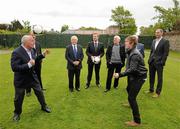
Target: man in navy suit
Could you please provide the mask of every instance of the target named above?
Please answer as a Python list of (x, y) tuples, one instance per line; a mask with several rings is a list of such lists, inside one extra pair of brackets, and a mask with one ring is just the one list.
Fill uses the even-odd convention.
[(67, 61), (68, 76), (69, 80), (69, 88), (70, 92), (73, 92), (74, 88), (73, 83), (74, 75), (76, 80), (75, 83), (75, 89), (78, 91), (80, 91), (80, 73), (82, 66), (82, 61), (84, 57), (83, 52), (83, 51), (82, 47), (78, 44), (77, 45), (78, 41), (78, 40), (77, 36), (72, 36), (71, 39), (71, 44), (66, 47), (66, 50), (65, 57)]
[(25, 93), (25, 90), (28, 88), (33, 88), (33, 89), (38, 100), (41, 105), (41, 109), (46, 112), (50, 113), (51, 111), (47, 106), (46, 102), (45, 101), (44, 95), (41, 88), (39, 80), (36, 73), (34, 69), (35, 65), (35, 62), (40, 60), (46, 56), (47, 53), (48, 55), (48, 50), (44, 50), (46, 51), (42, 54), (38, 56), (36, 56), (34, 51), (32, 49), (34, 46), (34, 42), (35, 42), (32, 36), (28, 35), (26, 35), (22, 37), (21, 42), (22, 43), (21, 46), (20, 46), (13, 51), (11, 58), (11, 66), (12, 70), (14, 73), (14, 80), (15, 92), (14, 105), (15, 107), (13, 119), (15, 121), (19, 121), (20, 119), (20, 115), (22, 112), (22, 106)]
[(95, 59), (101, 58), (103, 57), (104, 53), (104, 47), (103, 43), (102, 43), (98, 41), (99, 37), (99, 34), (97, 33), (93, 33), (93, 42), (92, 40), (89, 44), (88, 42), (88, 46), (86, 50), (86, 54), (88, 57), (87, 63), (88, 65), (88, 70), (87, 81), (85, 89), (86, 87), (86, 89), (89, 88), (92, 77), (93, 69), (93, 67), (95, 67), (96, 83), (96, 84), (99, 88), (101, 86), (100, 83), (100, 78), (99, 73), (100, 71), (101, 61), (98, 61), (97, 63), (94, 61), (96, 56), (97, 57), (99, 58), (97, 58)]
[(150, 84), (150, 88), (148, 92), (146, 93), (153, 93), (154, 91), (155, 75), (157, 71), (158, 81), (156, 91), (156, 93), (151, 97), (156, 98), (160, 96), (162, 90), (163, 76), (163, 69), (165, 65), (169, 52), (169, 41), (163, 38), (163, 30), (161, 29), (157, 29), (155, 33), (156, 38), (157, 39), (153, 40), (150, 54), (148, 62), (149, 66), (149, 70)]
[(137, 43), (136, 47), (141, 54), (142, 54), (143, 58), (145, 57), (144, 50), (144, 44), (140, 43), (139, 42), (139, 37), (136, 35), (133, 36), (136, 37), (136, 41)]

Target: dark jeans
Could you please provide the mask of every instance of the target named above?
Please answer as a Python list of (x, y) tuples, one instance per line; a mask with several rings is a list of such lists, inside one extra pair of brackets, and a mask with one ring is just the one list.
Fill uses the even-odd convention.
[(141, 123), (141, 121), (139, 111), (138, 105), (136, 99), (139, 92), (141, 88), (145, 81), (143, 78), (139, 78), (138, 80), (138, 78), (133, 80), (130, 80), (128, 76), (128, 84), (127, 89), (128, 97), (128, 101), (131, 107), (134, 121), (137, 123)]
[(97, 64), (92, 63), (88, 63), (88, 70), (87, 81), (87, 85), (90, 85), (91, 79), (92, 79), (93, 67), (95, 67), (95, 72), (96, 80), (96, 84), (100, 84), (99, 80), (100, 82), (100, 76), (99, 75), (101, 63)]
[[(15, 108), (14, 113), (19, 114), (21, 114), (22, 110), (22, 106), (24, 98), (25, 93), (25, 89), (23, 88), (15, 88), (15, 93), (14, 104)], [(45, 100), (44, 95), (39, 84), (36, 85), (32, 87), (31, 88), (33, 89), (36, 96), (38, 100), (42, 107), (45, 107), (46, 105), (46, 104)]]
[(69, 86), (69, 89), (74, 89), (73, 83), (74, 77), (75, 75), (75, 87), (76, 89), (80, 88), (80, 69), (75, 69), (71, 70), (68, 70)]
[(154, 92), (154, 89), (155, 77), (157, 71), (158, 81), (156, 91), (157, 94), (160, 94), (162, 89), (163, 77), (163, 66), (161, 64), (157, 65), (158, 64), (151, 63), (149, 66), (149, 70), (150, 84), (150, 90), (149, 88), (150, 92)]
[[(121, 64), (109, 64), (108, 69), (107, 77), (106, 84), (106, 89), (110, 90), (111, 86), (112, 79), (114, 72), (116, 73), (120, 73), (122, 66)], [(116, 79), (115, 77), (114, 82), (114, 88), (118, 87), (118, 84), (119, 78)]]

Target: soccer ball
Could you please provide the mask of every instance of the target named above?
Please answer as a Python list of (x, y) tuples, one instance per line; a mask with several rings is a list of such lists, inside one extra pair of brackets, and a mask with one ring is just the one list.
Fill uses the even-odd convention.
[(95, 57), (94, 58), (94, 63), (97, 64), (100, 62), (100, 58), (101, 57), (97, 56)]
[(43, 29), (43, 27), (39, 25), (34, 25), (33, 27), (33, 31), (38, 34), (42, 33)]

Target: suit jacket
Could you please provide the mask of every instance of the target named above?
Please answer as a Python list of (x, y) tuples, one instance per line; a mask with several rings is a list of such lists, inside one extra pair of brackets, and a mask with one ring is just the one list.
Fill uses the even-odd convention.
[[(125, 53), (125, 45), (120, 43), (120, 49), (119, 53), (121, 58), (122, 64), (123, 67), (125, 63), (126, 54)], [(111, 60), (112, 52), (113, 44), (110, 44), (107, 49), (106, 54), (107, 67), (109, 67), (109, 64)]]
[(41, 47), (40, 43), (37, 41), (35, 43), (35, 47), (37, 56), (41, 55), (42, 54)]
[(86, 54), (88, 57), (87, 63), (93, 63), (91, 59), (91, 56), (98, 56), (103, 57), (104, 53), (104, 47), (103, 43), (99, 42), (98, 45), (97, 51), (95, 51), (94, 42), (93, 41), (89, 43), (88, 42), (88, 46), (86, 50)]
[[(82, 47), (78, 44), (77, 45), (77, 57), (76, 59), (73, 51), (73, 46), (72, 45), (68, 45), (66, 48), (65, 57), (67, 61), (67, 69), (71, 70), (76, 69), (81, 69), (82, 67), (82, 61), (84, 57), (83, 51)], [(75, 61), (80, 61), (80, 64), (77, 66), (76, 66), (72, 63)]]
[(158, 65), (159, 64), (163, 66), (165, 65), (167, 57), (169, 53), (169, 41), (163, 38), (159, 41), (159, 43), (156, 48), (155, 50), (155, 46), (156, 40), (153, 40), (151, 48), (151, 50), (148, 62), (150, 65), (154, 60), (154, 63)]
[(144, 51), (144, 44), (140, 43), (139, 44), (138, 42), (136, 47), (142, 55), (144, 59), (145, 56)]
[[(12, 53), (11, 60), (11, 66), (12, 70), (14, 73), (14, 86), (17, 88), (30, 88), (30, 87), (35, 85), (39, 83), (39, 81), (36, 73), (34, 69), (35, 66), (34, 66), (30, 68), (29, 68), (27, 63), (29, 62), (30, 58), (25, 49), (21, 46), (19, 46), (19, 47), (15, 49)], [(33, 50), (32, 53), (32, 58), (36, 60), (34, 61), (38, 61), (40, 60), (45, 57), (42, 55), (36, 56)]]
[[(33, 49), (35, 52), (36, 56), (40, 56), (42, 54), (41, 47), (40, 43), (37, 41), (35, 43), (35, 49)], [(41, 68), (42, 60), (37, 61), (34, 63), (36, 63), (35, 66), (35, 71), (37, 72), (41, 71)]]

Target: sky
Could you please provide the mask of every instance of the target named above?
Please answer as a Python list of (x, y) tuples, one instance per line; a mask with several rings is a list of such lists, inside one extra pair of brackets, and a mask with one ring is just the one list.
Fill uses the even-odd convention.
[(156, 5), (162, 6), (166, 8), (174, 6), (172, 0), (32, 0), (28, 1), (22, 0), (0, 0), (1, 5), (0, 10), (0, 23), (10, 23), (12, 20), (17, 19), (21, 22), (23, 20), (29, 20), (31, 25), (41, 25), (44, 29), (48, 30), (52, 29), (60, 31), (62, 25), (67, 24), (72, 29), (76, 29), (82, 26), (88, 27), (90, 26), (99, 28), (104, 29), (110, 25), (116, 24), (112, 21), (110, 21), (111, 15), (111, 10), (119, 6), (124, 6), (124, 8), (130, 11), (133, 15), (136, 20), (136, 24), (138, 27), (143, 26), (148, 26), (156, 21), (151, 19), (157, 15), (153, 7)]

